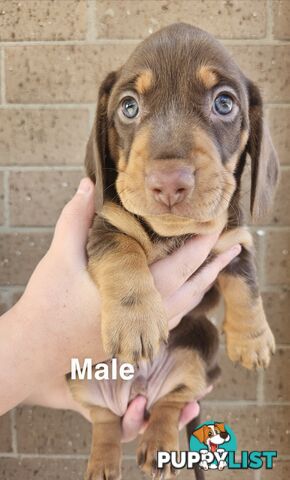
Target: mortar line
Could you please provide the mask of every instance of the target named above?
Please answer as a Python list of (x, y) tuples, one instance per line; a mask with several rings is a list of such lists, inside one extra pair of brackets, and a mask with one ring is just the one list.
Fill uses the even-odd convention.
[(264, 394), (264, 381), (265, 379), (264, 372), (263, 370), (259, 370), (257, 380), (257, 387), (256, 391), (257, 395), (257, 405), (260, 406), (264, 406), (264, 399), (265, 401)]
[(97, 16), (96, 5), (96, 1), (94, 0), (87, 0), (86, 11), (87, 33), (86, 37), (86, 41), (90, 42), (94, 42), (97, 40), (96, 29), (96, 22)]
[[(41, 46), (84, 46), (123, 45), (131, 45), (133, 46), (138, 44), (144, 39), (132, 38), (120, 38), (116, 37), (112, 38), (101, 37), (91, 40), (49, 40), (30, 40), (4, 41), (0, 41), (0, 47), (18, 47)], [(214, 36), (225, 45), (232, 46), (261, 46), (259, 45), (267, 46), (289, 46), (289, 40), (284, 40), (265, 37), (263, 38), (246, 38), (240, 37), (233, 39), (220, 37), (217, 35)]]
[(96, 106), (95, 104), (91, 104), (90, 108), (89, 109), (89, 125), (90, 129), (92, 128), (94, 121), (96, 113)]
[(6, 168), (2, 170), (3, 172), (3, 180), (4, 200), (3, 199), (4, 206), (4, 223), (3, 227), (8, 227), (10, 224), (10, 218), (9, 199), (10, 195), (9, 188), (9, 172)]
[(266, 8), (267, 18), (267, 39), (272, 42), (273, 40), (273, 19), (272, 4), (272, 0), (267, 0)]
[[(21, 453), (15, 454), (17, 453), (10, 453), (0, 452), (0, 458), (16, 458), (20, 460), (23, 459), (52, 459), (69, 460), (78, 459), (83, 460), (87, 460), (89, 455), (89, 451), (87, 454), (57, 454), (53, 453), (49, 454)], [(290, 455), (285, 454), (281, 454), (278, 458), (279, 462), (287, 461), (290, 459)], [(129, 461), (136, 461), (136, 455), (124, 455), (122, 460)]]
[[(223, 407), (257, 407), (257, 401), (255, 400), (203, 400), (201, 404), (209, 406), (211, 405), (215, 405)], [(263, 404), (263, 407), (290, 407), (290, 401), (268, 401), (270, 402), (265, 401)], [(290, 348), (290, 344), (289, 346), (289, 350)]]
[(23, 166), (19, 165), (8, 165), (6, 166), (0, 166), (0, 171), (7, 172), (32, 172), (37, 171), (37, 172), (66, 171), (82, 171), (84, 166), (80, 165), (26, 165)]
[(0, 62), (1, 62), (0, 68), (1, 84), (0, 101), (2, 106), (6, 104), (5, 85), (5, 57), (4, 48), (1, 48)]
[(20, 103), (9, 103), (2, 105), (0, 105), (0, 109), (5, 110), (21, 109), (24, 110), (28, 109), (47, 110), (64, 109), (71, 110), (69, 109), (85, 110), (89, 109), (93, 105), (95, 105), (95, 101), (90, 103), (35, 103), (37, 104), (31, 103), (22, 104)]
[(17, 434), (16, 419), (16, 412), (15, 408), (13, 409), (12, 409), (10, 413), (11, 425), (12, 446), (13, 453), (18, 454)]

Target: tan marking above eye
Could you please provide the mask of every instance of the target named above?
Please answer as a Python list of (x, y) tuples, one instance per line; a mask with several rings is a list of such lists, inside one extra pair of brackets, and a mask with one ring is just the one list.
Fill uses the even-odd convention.
[(152, 71), (148, 69), (149, 70), (144, 70), (138, 77), (136, 80), (135, 85), (136, 89), (139, 94), (143, 94), (149, 91), (152, 86), (153, 82), (153, 75)]
[(216, 74), (210, 66), (203, 65), (197, 70), (196, 75), (199, 81), (201, 81), (206, 89), (210, 89), (214, 87), (218, 82), (218, 78)]

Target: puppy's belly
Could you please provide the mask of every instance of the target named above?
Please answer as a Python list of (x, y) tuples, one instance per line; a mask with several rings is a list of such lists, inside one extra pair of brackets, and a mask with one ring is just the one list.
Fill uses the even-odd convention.
[(135, 367), (135, 372), (134, 377), (130, 380), (124, 380), (120, 378), (116, 380), (83, 380), (77, 382), (77, 386), (72, 384), (72, 388), (76, 387), (78, 399), (84, 404), (88, 406), (97, 405), (109, 409), (120, 417), (124, 415), (128, 406), (129, 402), (139, 394), (146, 396), (147, 400), (147, 411), (159, 399), (172, 391), (179, 384), (186, 367), (172, 351), (168, 351), (166, 347), (162, 347), (158, 355), (152, 363), (144, 361), (139, 363), (139, 368)]

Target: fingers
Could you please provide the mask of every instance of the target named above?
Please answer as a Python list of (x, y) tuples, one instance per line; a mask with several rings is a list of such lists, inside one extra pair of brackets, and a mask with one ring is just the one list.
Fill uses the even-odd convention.
[(199, 415), (200, 409), (199, 404), (195, 401), (188, 403), (183, 409), (180, 416), (179, 423), (179, 430), (181, 430), (188, 423)]
[[(221, 270), (222, 270), (241, 252), (241, 245), (235, 245), (235, 246), (219, 255), (185, 283), (171, 296), (165, 300), (165, 307), (169, 315), (169, 319), (174, 319), (176, 323), (176, 317), (182, 314), (184, 315), (198, 305), (206, 292), (211, 286), (216, 279)], [(173, 327), (170, 322), (170, 328), (174, 328), (177, 324), (173, 322)]]
[(144, 421), (144, 416), (146, 404), (146, 398), (140, 395), (135, 398), (130, 404), (123, 418), (122, 425), (122, 442), (128, 442), (132, 440), (137, 436), (143, 425)]
[(94, 201), (94, 185), (88, 177), (81, 180), (81, 181), (77, 191), (73, 198), (65, 206), (58, 220), (55, 230), (54, 236), (51, 247), (63, 253), (68, 251), (71, 253), (84, 254), (84, 251), (87, 240), (88, 232), (92, 222), (95, 208)]
[(219, 233), (214, 234), (198, 236), (187, 241), (184, 246), (169, 256), (153, 264), (150, 269), (153, 276), (156, 287), (164, 298), (173, 293), (186, 282), (186, 281), (204, 262), (218, 239)]

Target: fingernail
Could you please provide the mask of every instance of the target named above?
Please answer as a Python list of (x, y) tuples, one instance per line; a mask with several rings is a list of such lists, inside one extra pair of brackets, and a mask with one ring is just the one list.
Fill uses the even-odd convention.
[(92, 185), (92, 184), (89, 178), (86, 177), (81, 180), (78, 188), (77, 193), (85, 194), (86, 195), (91, 191)]
[(230, 249), (231, 253), (236, 254), (234, 255), (238, 255), (241, 251), (241, 246), (242, 245), (238, 244), (234, 246)]

